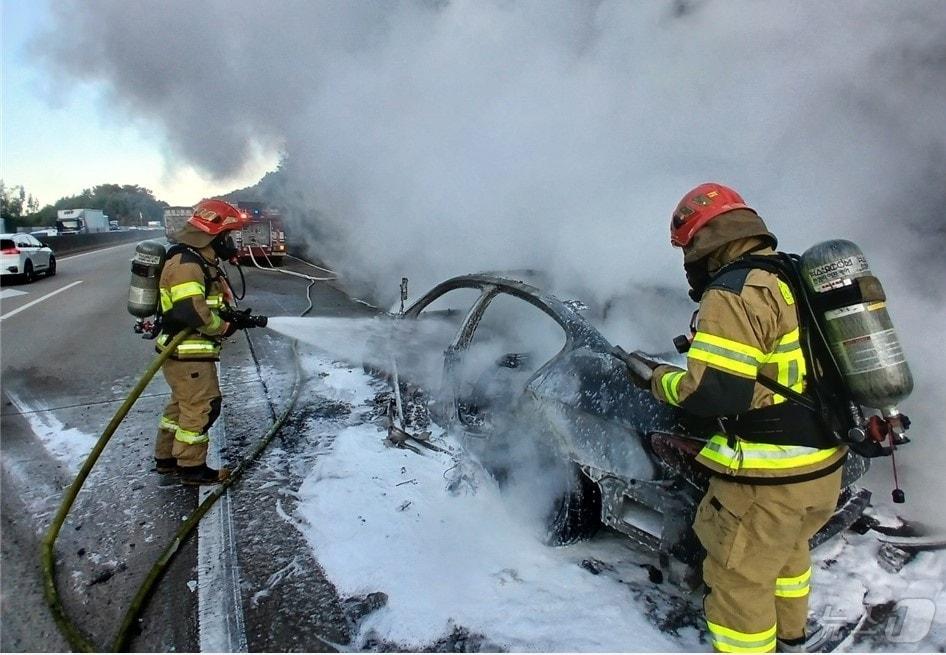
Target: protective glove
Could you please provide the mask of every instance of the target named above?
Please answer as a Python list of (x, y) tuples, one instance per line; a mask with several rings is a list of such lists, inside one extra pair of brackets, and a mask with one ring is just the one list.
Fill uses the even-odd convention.
[(644, 353), (640, 351), (635, 351), (629, 354), (619, 346), (615, 346), (610, 353), (624, 362), (627, 367), (629, 377), (632, 383), (639, 388), (649, 390), (654, 369), (661, 364)]

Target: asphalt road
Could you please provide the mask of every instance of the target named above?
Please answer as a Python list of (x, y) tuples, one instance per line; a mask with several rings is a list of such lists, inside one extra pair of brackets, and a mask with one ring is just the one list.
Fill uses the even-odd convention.
[[(83, 457), (70, 453), (87, 451), (154, 354), (152, 345), (132, 332), (133, 319), (125, 309), (133, 243), (59, 259), (59, 275), (26, 285), (5, 285), (0, 291), (2, 410), (0, 437), (2, 499), (2, 586), (0, 590), (0, 649), (7, 651), (67, 651), (43, 601), (38, 545)], [(345, 643), (351, 623), (352, 599), (338, 599), (298, 532), (281, 517), (292, 510), (291, 493), (311, 465), (312, 446), (290, 429), (277, 438), (278, 446), (225, 497), (227, 510), (182, 547), (144, 614), (133, 651), (198, 651), (202, 648), (260, 651), (332, 650), (332, 643)], [(167, 398), (167, 387), (158, 375), (113, 437), (80, 495), (56, 545), (58, 581), (67, 612), (101, 649), (107, 648), (134, 592), (182, 519), (198, 503), (197, 490), (177, 486), (149, 471), (155, 423)], [(230, 339), (220, 366), (225, 408), (214, 437), (224, 441), (222, 460), (237, 463), (271, 423), (289, 393), (293, 356), (287, 340), (263, 330)], [(268, 315), (296, 315), (306, 307), (304, 280), (250, 270), (245, 305)], [(233, 606), (224, 617), (203, 588), (209, 565), (200, 558), (221, 558), (217, 524), (226, 527), (227, 583)], [(312, 292), (317, 314), (350, 315), (369, 311), (331, 286), (317, 283)], [(320, 419), (320, 399), (303, 393), (304, 401), (290, 419), (290, 424)], [(216, 622), (234, 617), (237, 634), (221, 648)]]

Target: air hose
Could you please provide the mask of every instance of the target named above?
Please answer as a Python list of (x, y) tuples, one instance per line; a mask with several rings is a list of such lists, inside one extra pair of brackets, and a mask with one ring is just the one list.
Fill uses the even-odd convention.
[(66, 494), (41, 544), (41, 563), (44, 580), (44, 595), (59, 629), (66, 638), (73, 650), (93, 652), (97, 649), (79, 630), (66, 615), (55, 583), (55, 569), (54, 546), (62, 526), (81, 488), (103, 450), (119, 425), (153, 377), (177, 346), (192, 332), (189, 328), (176, 335), (163, 351), (152, 362), (116, 412), (96, 443)]

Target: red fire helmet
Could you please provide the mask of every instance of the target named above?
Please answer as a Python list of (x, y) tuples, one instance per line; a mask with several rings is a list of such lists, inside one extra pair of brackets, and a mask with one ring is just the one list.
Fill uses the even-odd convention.
[(195, 208), (192, 217), (187, 220), (189, 224), (206, 233), (216, 235), (229, 230), (241, 229), (250, 223), (249, 218), (241, 211), (227, 202), (215, 199), (201, 201)]
[(737, 209), (746, 209), (754, 211), (746, 205), (742, 197), (732, 188), (716, 183), (704, 183), (694, 188), (682, 198), (672, 216), (670, 233), (672, 246), (687, 247), (697, 232), (712, 219), (726, 212)]

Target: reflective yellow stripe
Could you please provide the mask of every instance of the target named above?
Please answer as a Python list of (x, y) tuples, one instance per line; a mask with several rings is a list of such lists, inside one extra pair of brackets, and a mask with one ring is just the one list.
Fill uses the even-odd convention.
[(166, 417), (162, 416), (159, 423), (159, 429), (167, 430), (172, 431), (176, 431), (180, 426), (174, 421)]
[(735, 471), (739, 470), (741, 463), (741, 452), (729, 448), (725, 435), (715, 435), (708, 440), (706, 444), (701, 450), (700, 455), (729, 469)]
[(749, 652), (766, 652), (775, 650), (777, 626), (775, 626), (762, 632), (752, 633), (741, 632), (719, 625), (707, 620), (707, 626), (712, 636), (714, 648), (720, 652), (742, 653)]
[(219, 346), (217, 344), (206, 342), (191, 342), (185, 341), (178, 346), (177, 351), (181, 353), (212, 352), (219, 350)]
[[(209, 338), (197, 335), (184, 340), (177, 348), (174, 355), (179, 359), (196, 358), (218, 358), (221, 347), (219, 343)], [(170, 335), (162, 333), (157, 340), (157, 348), (159, 352), (163, 351), (172, 337)]]
[(789, 286), (784, 282), (780, 279), (777, 280), (779, 289), (784, 299), (789, 306), (793, 305), (795, 301), (793, 295)]
[(715, 368), (752, 378), (756, 377), (759, 364), (763, 359), (763, 353), (754, 347), (721, 337), (702, 332), (698, 332), (695, 336), (688, 353), (688, 358), (701, 361)]
[(207, 443), (209, 440), (209, 436), (205, 433), (201, 433), (185, 430), (181, 428), (178, 428), (175, 435), (175, 440), (192, 445)]
[(679, 386), (680, 382), (686, 373), (681, 371), (667, 373), (662, 376), (660, 382), (665, 397), (668, 403), (675, 406), (679, 406)]
[(172, 308), (173, 304), (171, 300), (171, 296), (169, 291), (161, 287), (160, 292), (160, 297), (161, 307), (163, 312), (169, 312)]
[(203, 296), (205, 293), (205, 288), (202, 282), (186, 282), (170, 287), (169, 292), (172, 304), (186, 298), (196, 296)]
[[(220, 356), (220, 344), (216, 341), (208, 337), (198, 335), (184, 340), (182, 343), (178, 344), (177, 348), (174, 352), (176, 359), (215, 359)], [(167, 347), (168, 343), (171, 339), (171, 335), (162, 333), (158, 336), (157, 345), (158, 352), (162, 352)]]
[(206, 297), (206, 302), (209, 307), (213, 309), (217, 309), (223, 306), (224, 303), (223, 296), (219, 294), (213, 294)]
[(810, 588), (811, 568), (809, 567), (805, 572), (798, 576), (793, 577), (777, 578), (775, 590), (775, 596), (785, 598), (800, 598), (809, 594)]
[(737, 438), (735, 448), (730, 448), (726, 436), (717, 434), (709, 440), (700, 453), (704, 457), (734, 471), (745, 469), (789, 469), (818, 463), (831, 457), (838, 451), (838, 447), (819, 449), (800, 446), (786, 446), (749, 442)]
[[(785, 335), (780, 339), (772, 353), (766, 356), (762, 363), (776, 365), (777, 369), (776, 381), (798, 392), (804, 392), (804, 381), (807, 371), (803, 352), (800, 346), (799, 339), (800, 333), (798, 327)], [(773, 398), (773, 404), (779, 404), (787, 400), (783, 395), (775, 394)]]
[(750, 345), (744, 344), (737, 341), (714, 335), (704, 332), (698, 332), (694, 337), (694, 344), (700, 343), (718, 347), (744, 356), (748, 361), (759, 362), (763, 357), (762, 351)]
[(775, 349), (775, 353), (784, 352), (789, 352), (799, 347), (800, 331), (798, 327), (781, 337)]

